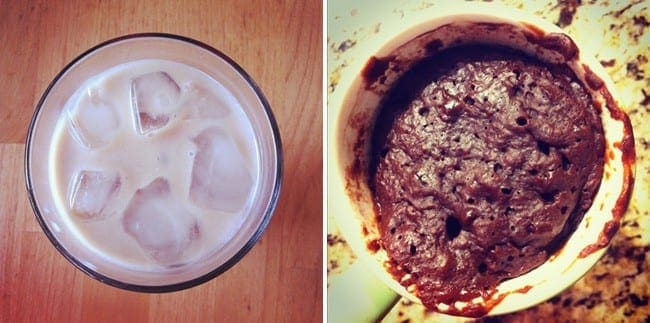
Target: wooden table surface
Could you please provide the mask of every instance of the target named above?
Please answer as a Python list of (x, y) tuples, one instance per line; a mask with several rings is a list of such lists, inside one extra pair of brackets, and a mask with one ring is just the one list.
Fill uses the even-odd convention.
[[(162, 322), (171, 321), (194, 322), (314, 322), (322, 318), (322, 1), (189, 1), (186, 5), (176, 1), (119, 2), (115, 1), (0, 1), (0, 322), (53, 322), (104, 321)], [(224, 274), (202, 285), (180, 292), (161, 294), (146, 294), (125, 291), (102, 284), (88, 277), (65, 260), (50, 243), (38, 225), (28, 201), (24, 180), (23, 153), (28, 124), (38, 100), (49, 83), (64, 65), (90, 47), (102, 41), (125, 34), (150, 31), (174, 33), (197, 39), (221, 50), (240, 64), (259, 84), (271, 105), (279, 125), (284, 149), (284, 180), (279, 204), (268, 228), (259, 242), (240, 262)]]

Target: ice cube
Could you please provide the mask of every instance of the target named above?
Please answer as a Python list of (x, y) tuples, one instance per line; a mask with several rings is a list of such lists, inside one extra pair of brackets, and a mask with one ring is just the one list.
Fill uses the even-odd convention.
[(204, 130), (193, 139), (197, 147), (192, 170), (192, 177), (190, 189), (190, 198), (197, 205), (203, 208), (233, 212), (241, 210), (244, 206), (251, 192), (253, 181), (241, 152), (233, 140), (225, 131), (218, 127), (211, 127)]
[(92, 149), (98, 148), (110, 143), (116, 133), (119, 126), (119, 117), (114, 107), (109, 103), (101, 98), (96, 89), (89, 89), (80, 96), (75, 106), (67, 110), (69, 121), (69, 128), (73, 137), (81, 144), (87, 148)]
[(73, 179), (69, 198), (70, 208), (75, 216), (85, 219), (99, 219), (103, 218), (109, 214), (109, 204), (119, 191), (121, 184), (120, 176), (117, 172), (107, 171), (84, 171), (78, 173)]
[(131, 102), (139, 133), (145, 134), (151, 131), (164, 127), (174, 115), (178, 108), (180, 95), (180, 89), (177, 83), (165, 72), (154, 72), (141, 75), (133, 79), (131, 83)]
[(194, 82), (191, 82), (183, 86), (183, 107), (190, 110), (189, 114), (191, 118), (223, 118), (228, 116), (230, 112), (228, 105), (223, 98), (216, 95), (211, 91)]
[(192, 241), (197, 239), (199, 235), (199, 228), (195, 218), (175, 197), (172, 193), (167, 179), (159, 177), (146, 186), (137, 190), (125, 209), (122, 221), (124, 230), (137, 241), (140, 247), (156, 261), (165, 265), (173, 265), (179, 261)]

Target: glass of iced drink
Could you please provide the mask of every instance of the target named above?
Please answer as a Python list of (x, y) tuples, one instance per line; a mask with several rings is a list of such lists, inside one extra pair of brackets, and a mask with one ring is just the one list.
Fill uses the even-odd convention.
[(280, 191), (282, 160), (279, 132), (268, 103), (258, 87), (240, 66), (221, 52), (196, 40), (169, 34), (134, 34), (110, 40), (88, 50), (65, 67), (54, 79), (40, 100), (29, 128), (26, 150), (26, 181), (30, 199), (38, 221), (55, 248), (75, 266), (95, 279), (120, 288), (146, 292), (163, 292), (188, 288), (212, 279), (232, 266), (245, 255), (261, 236), (273, 213)]

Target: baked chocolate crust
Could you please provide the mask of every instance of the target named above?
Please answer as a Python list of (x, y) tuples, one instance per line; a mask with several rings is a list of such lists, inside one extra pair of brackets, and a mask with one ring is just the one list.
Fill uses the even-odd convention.
[(598, 112), (586, 90), (567, 67), (545, 64), (521, 53), (500, 47), (477, 45), (449, 49), (417, 64), (401, 78), (382, 102), (374, 131), (369, 175), (380, 222), (381, 244), (394, 263), (394, 271), (404, 286), (416, 285), (416, 293), (427, 307), (433, 308), (436, 304), (470, 300), (490, 293), (499, 282), (525, 273), (542, 264), (566, 239), (591, 205), (603, 174), (604, 136)]

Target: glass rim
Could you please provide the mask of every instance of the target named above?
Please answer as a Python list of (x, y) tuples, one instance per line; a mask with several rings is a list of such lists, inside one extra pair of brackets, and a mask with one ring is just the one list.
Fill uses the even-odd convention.
[[(276, 209), (282, 184), (283, 172), (283, 152), (279, 129), (269, 103), (261, 89), (248, 73), (236, 62), (223, 52), (203, 42), (184, 36), (169, 33), (148, 32), (144, 33), (134, 33), (120, 36), (101, 42), (78, 55), (63, 67), (56, 75), (46, 88), (35, 107), (35, 110), (29, 124), (25, 145), (24, 158), (25, 182), (29, 200), (36, 219), (43, 231), (57, 251), (78, 269), (92, 278), (108, 285), (126, 290), (150, 293), (161, 293), (179, 291), (199, 285), (211, 280), (228, 270), (243, 258), (259, 240), (266, 229)], [(110, 45), (134, 39), (144, 39), (146, 38), (154, 38), (176, 41), (200, 48), (225, 61), (249, 86), (259, 100), (273, 138), (273, 144), (276, 165), (274, 174), (274, 182), (261, 221), (251, 236), (237, 252), (220, 265), (206, 273), (194, 278), (178, 283), (159, 285), (143, 285), (123, 282), (105, 275), (94, 270), (72, 255), (57, 239), (49, 228), (41, 214), (32, 186), (31, 165), (32, 137), (44, 103), (54, 87), (67, 72), (85, 58)]]

